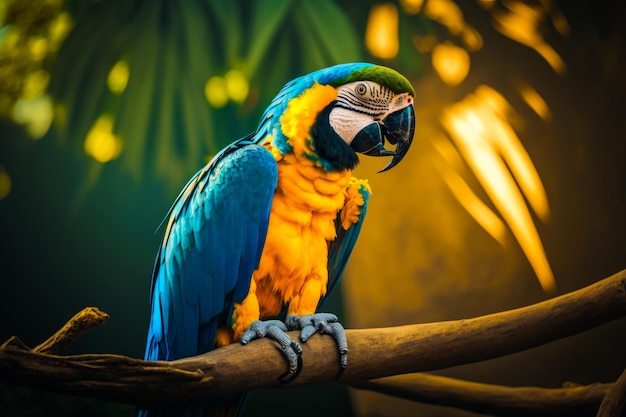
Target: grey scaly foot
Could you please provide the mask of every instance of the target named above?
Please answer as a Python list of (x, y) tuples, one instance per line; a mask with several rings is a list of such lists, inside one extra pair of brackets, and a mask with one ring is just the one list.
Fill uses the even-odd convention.
[(306, 342), (314, 333), (318, 332), (331, 335), (336, 342), (339, 350), (341, 367), (346, 369), (347, 365), (347, 354), (348, 350), (347, 341), (344, 328), (338, 321), (337, 316), (331, 313), (314, 313), (316, 314), (302, 316), (288, 315), (285, 322), (289, 330), (301, 330), (300, 336), (301, 342)]
[[(258, 321), (254, 321), (244, 333), (241, 339), (241, 344), (248, 344), (250, 341), (267, 337), (278, 342), (281, 346), (284, 354), (289, 362), (289, 373), (292, 377), (284, 381), (288, 382), (297, 376), (301, 370), (302, 364), (302, 347), (285, 333), (288, 329), (284, 322), (277, 320), (272, 320), (262, 321)], [(280, 378), (282, 382), (285, 376)]]

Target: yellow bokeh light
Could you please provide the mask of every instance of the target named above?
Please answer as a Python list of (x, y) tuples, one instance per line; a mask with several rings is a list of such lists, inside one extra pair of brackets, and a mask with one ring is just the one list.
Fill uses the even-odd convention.
[(223, 107), (228, 103), (229, 97), (228, 89), (225, 82), (224, 78), (218, 76), (214, 76), (209, 79), (205, 85), (205, 96), (208, 102), (211, 106), (215, 108), (219, 108)]
[(247, 80), (245, 76), (241, 71), (237, 70), (230, 70), (224, 77), (225, 84), (227, 93), (231, 100), (235, 102), (240, 104), (244, 102), (248, 95), (249, 91), (249, 85)]
[(122, 93), (125, 89), (127, 85), (129, 78), (130, 72), (129, 67), (127, 61), (122, 59), (117, 62), (112, 68), (109, 73), (107, 79), (107, 85), (110, 91), (118, 95)]
[(49, 37), (51, 44), (51, 46), (56, 48), (66, 36), (69, 32), (72, 26), (72, 20), (68, 12), (63, 12), (56, 17), (51, 23), (49, 29)]
[(435, 148), (447, 163), (435, 162), (436, 167), (440, 173), (442, 178), (458, 201), (477, 222), (486, 231), (497, 241), (504, 246), (506, 243), (506, 228), (504, 224), (496, 214), (485, 204), (480, 199), (462, 177), (459, 173), (463, 164), (461, 157), (449, 140), (444, 137), (440, 137), (432, 139), (432, 143)]
[(417, 14), (420, 12), (424, 2), (424, 0), (400, 0), (400, 4), (404, 12), (408, 14)]
[(567, 19), (563, 13), (559, 10), (553, 9), (551, 12), (551, 17), (553, 25), (558, 32), (564, 36), (569, 35), (571, 30)]
[(541, 118), (546, 121), (551, 118), (551, 113), (549, 108), (547, 104), (541, 96), (533, 87), (528, 84), (524, 83), (519, 87), (519, 91), (520, 95), (525, 103)]
[[(48, 86), (50, 77), (49, 69), (61, 44), (71, 27), (71, 15), (62, 12), (62, 2), (56, 1), (36, 2), (0, 1), (0, 22), (6, 20), (0, 30), (0, 81), (3, 90), (0, 94), (0, 116), (5, 117), (20, 118), (32, 137), (39, 137), (47, 131), (49, 107), (45, 102), (45, 92)], [(24, 114), (27, 108), (32, 108), (36, 111), (31, 115)]]
[(436, 46), (432, 52), (432, 63), (434, 68), (442, 80), (448, 85), (455, 86), (462, 82), (466, 77), (469, 72), (470, 64), (469, 53), (464, 49), (447, 42)]
[(22, 97), (15, 102), (12, 111), (12, 117), (15, 122), (25, 126), (27, 131), (32, 138), (37, 139), (41, 138), (48, 130), (52, 122), (53, 116), (53, 106), (51, 98), (46, 94), (41, 94), (33, 98)]
[(548, 221), (550, 217), (550, 212), (545, 189), (530, 157), (507, 119), (509, 104), (503, 96), (493, 89), (484, 85), (477, 88), (476, 95), (499, 119), (499, 123), (490, 124), (490, 136), (493, 146), (500, 152), (533, 210), (542, 221)]
[(544, 188), (531, 160), (507, 119), (508, 103), (499, 93), (487, 86), (481, 86), (477, 91), (449, 108), (443, 114), (442, 123), (459, 150), (511, 230), (534, 270), (543, 289), (547, 292), (555, 290), (555, 280), (541, 241), (525, 201), (524, 196), (539, 217), (545, 220), (550, 216)]
[(109, 115), (101, 115), (97, 120), (89, 131), (84, 142), (84, 148), (85, 152), (99, 162), (104, 163), (111, 161), (119, 156), (123, 147), (123, 143), (120, 137), (112, 133), (113, 127), (113, 118)]
[(541, 6), (532, 6), (516, 0), (514, 1), (507, 1), (505, 4), (509, 11), (503, 10), (493, 13), (494, 21), (494, 26), (499, 32), (521, 44), (525, 45), (535, 50), (552, 68), (556, 72), (560, 74), (565, 72), (566, 65), (560, 56), (544, 39), (539, 28), (539, 24), (546, 12)]
[(465, 25), (464, 18), (461, 10), (455, 2), (451, 0), (429, 0), (424, 7), (424, 12), (427, 17), (447, 27), (450, 32), (454, 35), (460, 35)]
[(462, 31), (461, 38), (465, 46), (471, 51), (476, 51), (481, 49), (483, 45), (483, 39), (480, 33), (475, 29), (469, 25), (465, 25)]
[(38, 96), (45, 90), (48, 85), (50, 77), (49, 72), (42, 70), (37, 70), (28, 74), (25, 79), (22, 90), (22, 94), (23, 98), (33, 98)]
[(11, 179), (8, 173), (2, 165), (0, 165), (0, 200), (1, 200), (7, 197), (11, 191), (12, 183)]
[(36, 61), (42, 60), (48, 54), (49, 50), (49, 41), (45, 38), (39, 37), (35, 37), (29, 40), (29, 48), (32, 59)]
[(480, 199), (458, 173), (450, 169), (443, 169), (439, 168), (440, 172), (444, 180), (455, 197), (466, 210), (476, 221), (482, 228), (504, 247), (506, 244), (506, 228), (504, 224), (496, 214), (484, 203)]
[(366, 28), (365, 39), (365, 44), (368, 50), (373, 56), (383, 59), (390, 59), (396, 56), (399, 52), (398, 15), (398, 10), (395, 4), (389, 3), (375, 4), (370, 11)]

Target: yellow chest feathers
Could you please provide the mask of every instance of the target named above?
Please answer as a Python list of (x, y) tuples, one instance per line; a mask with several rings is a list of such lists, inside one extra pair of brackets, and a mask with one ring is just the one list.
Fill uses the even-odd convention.
[(346, 189), (350, 179), (350, 171), (346, 170), (341, 172), (327, 172), (315, 166), (312, 162), (305, 160), (297, 160), (293, 154), (289, 154), (278, 162), (278, 183), (271, 211), (273, 216), (278, 216), (282, 221), (297, 229), (309, 228), (326, 240), (332, 240), (335, 236), (335, 229), (334, 220), (338, 211), (344, 206), (346, 197)]
[[(305, 312), (312, 313), (320, 297), (325, 296), (328, 277), (327, 265), (328, 261), (328, 242), (336, 238), (335, 218), (346, 202), (348, 185), (350, 181), (350, 171), (336, 172), (327, 172), (305, 159), (299, 161), (292, 153), (284, 156), (275, 153), (278, 165), (279, 178), (271, 209), (269, 227), (263, 252), (259, 266), (254, 276), (261, 317), (276, 315), (285, 303), (290, 303), (290, 312), (301, 314)], [(316, 282), (314, 292), (304, 297), (303, 290), (308, 282)]]

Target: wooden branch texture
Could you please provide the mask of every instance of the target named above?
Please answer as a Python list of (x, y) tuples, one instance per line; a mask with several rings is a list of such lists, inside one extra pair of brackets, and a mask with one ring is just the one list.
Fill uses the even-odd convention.
[(66, 324), (53, 335), (44, 342), (33, 349), (36, 352), (51, 354), (59, 354), (75, 340), (93, 328), (104, 323), (109, 318), (108, 314), (95, 307), (86, 307), (69, 320)]
[(617, 417), (623, 415), (623, 412), (626, 405), (626, 368), (616, 382), (616, 383), (611, 386), (603, 399), (597, 414), (597, 417)]
[[(524, 417), (529, 416), (578, 416), (593, 415), (607, 394), (615, 384), (595, 384), (587, 386), (576, 386), (563, 388), (511, 387), (465, 381), (441, 376), (420, 373), (416, 374), (402, 375), (352, 383), (353, 388), (373, 391), (397, 397), (430, 404), (459, 408), (464, 410), (491, 415)], [(610, 413), (603, 417), (610, 417)]]
[[(346, 330), (349, 347), (348, 368), (341, 372), (335, 343), (329, 336), (318, 335), (303, 344), (303, 369), (299, 376), (287, 386), (329, 382), (349, 383), (395, 375), (439, 369), (485, 360), (524, 350), (584, 331), (626, 315), (626, 269), (590, 286), (531, 306), (470, 319), (375, 329)], [(16, 338), (12, 338), (0, 348), (0, 378), (6, 381), (68, 394), (95, 397), (143, 406), (159, 406), (178, 400), (230, 393), (251, 389), (281, 386), (279, 379), (288, 367), (278, 344), (265, 338), (246, 345), (233, 344), (202, 355), (170, 362), (148, 362), (117, 355), (85, 355), (61, 356), (45, 354), (28, 349)], [(297, 331), (290, 335), (297, 339)]]

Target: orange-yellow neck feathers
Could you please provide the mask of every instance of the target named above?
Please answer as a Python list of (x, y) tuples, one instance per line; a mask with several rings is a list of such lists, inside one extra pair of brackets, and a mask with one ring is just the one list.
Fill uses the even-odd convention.
[(287, 138), (287, 142), (293, 149), (294, 155), (299, 159), (305, 158), (314, 161), (316, 166), (322, 167), (314, 148), (313, 140), (310, 134), (311, 127), (313, 126), (320, 112), (333, 101), (337, 99), (337, 90), (332, 86), (315, 83), (312, 87), (307, 90), (300, 96), (293, 99), (289, 102), (286, 110), (281, 118), (281, 126), (282, 132)]

